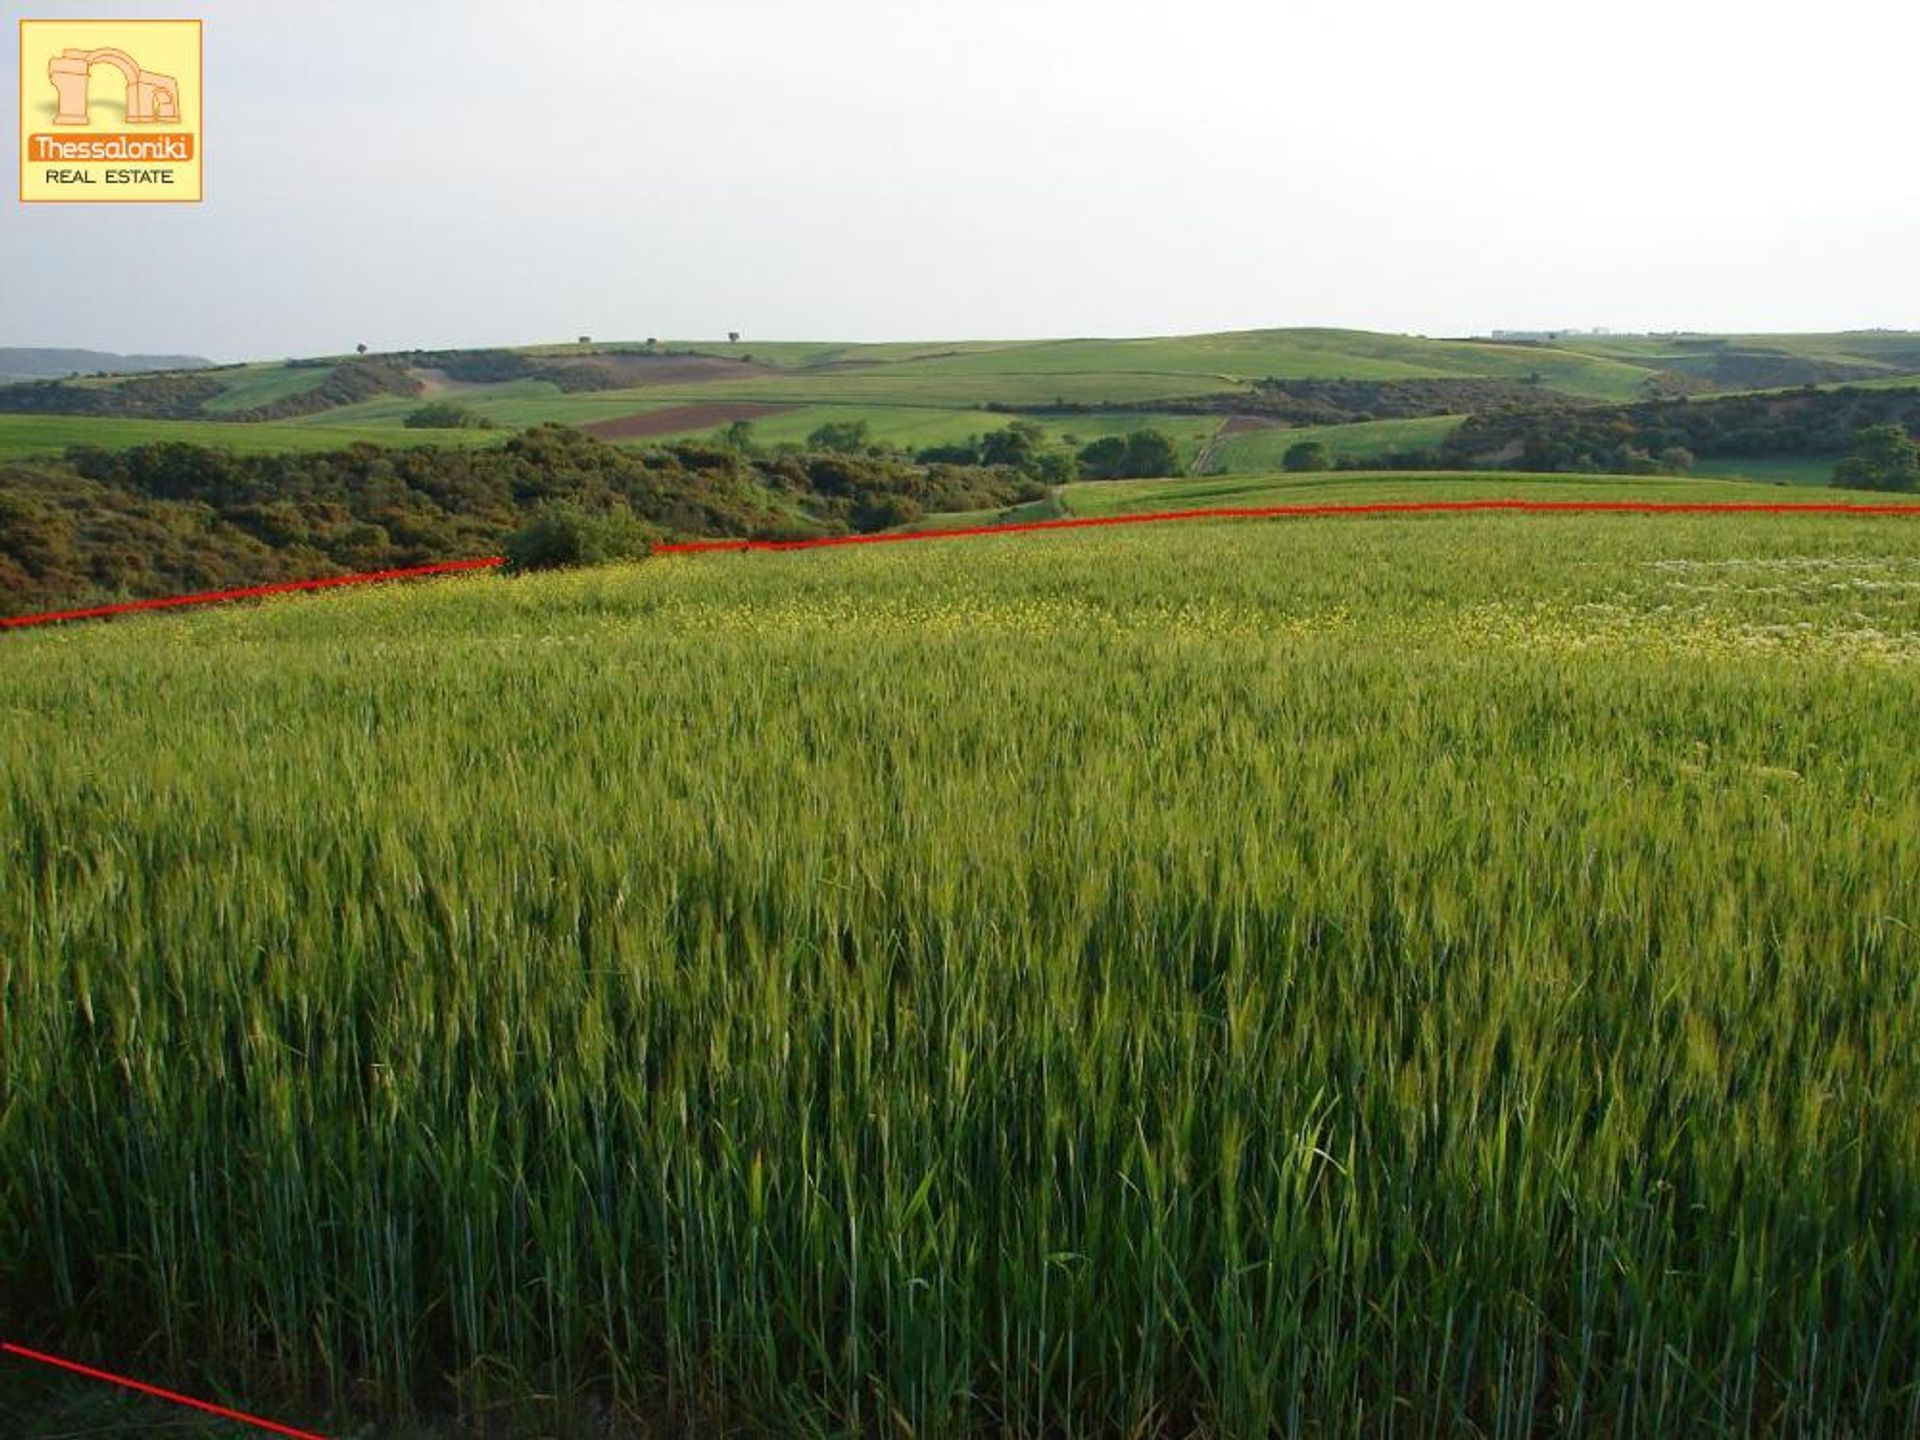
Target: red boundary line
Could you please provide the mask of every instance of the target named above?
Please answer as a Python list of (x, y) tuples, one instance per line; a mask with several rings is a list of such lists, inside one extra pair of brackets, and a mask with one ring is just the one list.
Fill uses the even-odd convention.
[[(1920, 504), (1583, 501), (1544, 501), (1485, 499), (1211, 508), (1092, 517), (1075, 517), (938, 530), (834, 536), (785, 541), (720, 540), (671, 543), (654, 546), (654, 554), (688, 554), (794, 550), (1006, 535), (1044, 531), (1186, 521), (1493, 512), (1678, 515), (1777, 514), (1871, 517), (1920, 517)], [(0, 630), (327, 589), (341, 586), (413, 579), (503, 566), (505, 558), (497, 556), (391, 570), (149, 599), (83, 609), (0, 618)]]
[(245, 1413), (52, 1355), (41, 1353), (10, 1342), (0, 1342), (0, 1351), (107, 1383), (297, 1440), (327, 1440), (316, 1433), (297, 1429)]
[(384, 581), (403, 580), (502, 566), (504, 557), (489, 557), (350, 575), (274, 583), (266, 585), (155, 598), (84, 609), (50, 612), (14, 617), (0, 617), (0, 629), (100, 618), (146, 611), (213, 604), (262, 597)]

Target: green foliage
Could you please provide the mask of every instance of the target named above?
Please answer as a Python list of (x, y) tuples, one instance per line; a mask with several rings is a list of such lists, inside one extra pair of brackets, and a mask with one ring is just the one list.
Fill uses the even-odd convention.
[(1124, 475), (1131, 477), (1146, 478), (1179, 474), (1181, 469), (1176, 445), (1170, 436), (1156, 429), (1144, 429), (1130, 432), (1125, 438)]
[(1627, 406), (1571, 407), (1565, 404), (1471, 416), (1445, 439), (1433, 461), (1447, 468), (1500, 467), (1531, 471), (1588, 471), (1618, 473), (1665, 468), (1664, 455), (1684, 450), (1699, 458), (1830, 456), (1847, 453), (1861, 427), (1920, 426), (1920, 387), (1912, 388), (1812, 390), (1651, 402)]
[(1035, 465), (1046, 440), (1046, 433), (1042, 427), (1030, 421), (1015, 421), (1004, 428), (990, 433), (983, 437), (980, 444), (980, 456), (983, 463), (1028, 469)]
[[(964, 442), (924, 446), (915, 453), (921, 463), (1000, 466), (1016, 470), (1047, 486), (1068, 483), (1079, 477), (1079, 465), (1073, 451), (1051, 446), (1046, 428), (1030, 420), (1018, 420), (983, 437), (975, 436)], [(1120, 453), (1124, 455), (1124, 439)]]
[(427, 429), (492, 428), (493, 421), (454, 401), (432, 401), (409, 412), (404, 422), (406, 428)]
[(1317, 440), (1304, 440), (1292, 444), (1285, 453), (1282, 467), (1289, 472), (1325, 471), (1332, 468), (1331, 452), (1325, 443)]
[(1076, 459), (1083, 473), (1090, 479), (1108, 479), (1121, 478), (1126, 475), (1127, 448), (1124, 436), (1104, 436), (1089, 443), (1078, 452)]
[(86, 384), (48, 379), (0, 386), (0, 412), (29, 415), (111, 416), (152, 419), (180, 419), (199, 415), (205, 403), (225, 393), (222, 380), (203, 372), (148, 374), (111, 384)]
[(527, 524), (508, 535), (501, 546), (511, 571), (522, 572), (599, 564), (646, 555), (656, 537), (623, 505), (603, 511), (591, 511), (569, 501), (551, 501), (541, 504)]
[[(871, 424), (855, 451), (884, 445), (952, 447), (979, 428), (982, 412), (1031, 417), (1056, 435), (1066, 416), (1097, 418), (1101, 425), (1071, 423), (1083, 439), (1147, 424), (1176, 437), (1184, 456), (1203, 446), (1209, 468), (1251, 471), (1280, 465), (1243, 426), (1212, 444), (1220, 418), (1263, 417), (1292, 426), (1379, 423), (1686, 394), (1705, 388), (1836, 380), (1875, 385), (1920, 370), (1920, 336), (1891, 334), (1776, 337), (1625, 337), (1519, 344), (1448, 341), (1332, 330), (1272, 330), (1152, 339), (901, 345), (783, 344), (756, 346), (754, 367), (735, 347), (687, 344), (421, 351), (67, 382), (55, 387), (0, 389), (0, 406), (35, 414), (190, 424), (220, 414), (256, 422), (306, 419), (399, 432), (429, 370), (472, 386), (459, 399), (499, 424), (586, 423), (622, 413), (608, 400), (623, 395), (636, 411), (668, 401), (687, 408), (690, 435), (710, 428), (701, 403), (759, 403), (784, 409), (762, 419), (765, 444), (800, 442), (824, 421)], [(1669, 416), (1635, 434), (1541, 437), (1517, 462), (1501, 440), (1444, 457), (1449, 466), (1621, 470), (1637, 465), (1626, 444), (1653, 457), (1677, 445), (1704, 457), (1840, 456), (1859, 426), (1904, 418), (1855, 406), (1858, 412), (1813, 425), (1797, 449), (1765, 448), (1780, 438), (1738, 422), (1716, 440)], [(1436, 445), (1354, 441), (1330, 444), (1335, 460), (1436, 466), (1443, 457), (1415, 454)], [(924, 458), (945, 463), (981, 463), (950, 451)]]
[[(1901, 520), (1499, 517), (1163, 527), (784, 555), (680, 557), (600, 572), (442, 583), (6, 639), (0, 719), (0, 1058), (0, 1330), (61, 1353), (184, 1358), (169, 1373), (279, 1415), (278, 1394), (370, 1409), (324, 1433), (387, 1435), (407, 1405), (463, 1411), (476, 1432), (1208, 1436), (1411, 1434), (1908, 1435), (1920, 1397), (1920, 964), (1911, 867), (1920, 821), (1920, 623), (1910, 599), (1920, 528)], [(549, 436), (527, 477), (591, 468), (594, 453)]]
[(1035, 456), (1030, 470), (1037, 479), (1046, 485), (1061, 485), (1071, 483), (1080, 478), (1080, 464), (1075, 454), (1071, 450), (1057, 449), (1048, 449)]
[[(546, 502), (565, 502), (593, 515), (629, 512), (663, 534), (784, 538), (891, 527), (912, 510), (981, 510), (1031, 500), (1045, 488), (1014, 471), (916, 465), (888, 456), (844, 454), (762, 456), (688, 443), (645, 452), (620, 448), (563, 427), (544, 425), (487, 449), (353, 447), (337, 452), (245, 455), (175, 441), (113, 450), (75, 446), (64, 463), (15, 463), (0, 474), (36, 516), (30, 533), (0, 527), (0, 614), (46, 609), (98, 598), (147, 595), (419, 564), (493, 553)], [(32, 560), (48, 543), (58, 560)]]
[(872, 445), (871, 428), (866, 420), (845, 422), (828, 422), (815, 429), (807, 437), (807, 448), (832, 452), (855, 453), (866, 450)]
[(907, 526), (920, 519), (924, 512), (918, 502), (908, 496), (886, 493), (857, 501), (852, 511), (853, 524), (856, 529), (863, 532), (875, 532)]
[(1909, 492), (1920, 488), (1920, 449), (1900, 424), (1864, 427), (1856, 436), (1852, 453), (1836, 467), (1832, 483), (1837, 486), (1880, 491)]
[(1078, 452), (1079, 468), (1092, 479), (1149, 478), (1176, 474), (1180, 470), (1177, 448), (1172, 438), (1161, 431), (1149, 428), (1137, 430), (1121, 435), (1103, 437), (1088, 444)]
[(922, 463), (936, 463), (972, 465), (981, 463), (981, 441), (977, 435), (963, 441), (945, 442), (921, 447), (914, 452), (916, 460)]
[(1223, 433), (1207, 447), (1208, 473), (1249, 475), (1283, 470), (1285, 451), (1304, 439), (1316, 439), (1327, 445), (1334, 465), (1392, 469), (1420, 468), (1419, 456), (1431, 453), (1462, 420), (1461, 416), (1424, 417), (1301, 427), (1268, 426), (1236, 429), (1231, 433)]

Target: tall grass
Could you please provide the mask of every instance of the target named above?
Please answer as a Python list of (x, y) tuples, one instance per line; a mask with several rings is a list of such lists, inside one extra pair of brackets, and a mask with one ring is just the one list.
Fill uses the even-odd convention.
[(1898, 521), (1485, 518), (1078, 533), (856, 552), (701, 557), (557, 579), (490, 579), (8, 639), (0, 655), (0, 1326), (66, 1348), (387, 1414), (513, 1405), (553, 1426), (590, 1398), (649, 1422), (815, 1434), (1912, 1433), (1920, 1423), (1920, 754), (1920, 527)]

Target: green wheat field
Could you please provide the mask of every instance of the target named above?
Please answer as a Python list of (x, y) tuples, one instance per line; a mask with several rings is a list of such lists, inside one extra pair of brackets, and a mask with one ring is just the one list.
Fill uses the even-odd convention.
[(4, 637), (0, 668), (0, 1328), (301, 1423), (411, 1424), (512, 1415), (510, 1434), (1133, 1435), (1915, 1434), (1920, 1400), (1920, 522), (1829, 518), (1497, 516), (1151, 526), (801, 553), (677, 557), (550, 578), (464, 580)]

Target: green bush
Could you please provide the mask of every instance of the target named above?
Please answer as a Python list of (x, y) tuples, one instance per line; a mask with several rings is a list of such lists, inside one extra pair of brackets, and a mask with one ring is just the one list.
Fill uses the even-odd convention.
[(1906, 493), (1920, 488), (1920, 449), (1900, 424), (1866, 426), (1857, 433), (1852, 453), (1836, 467), (1832, 483), (1839, 487)]
[(980, 454), (984, 463), (1026, 469), (1033, 464), (1045, 440), (1045, 431), (1032, 421), (1015, 421), (1003, 429), (986, 435), (981, 441)]
[[(896, 455), (742, 451), (688, 441), (645, 450), (610, 445), (578, 430), (541, 424), (494, 445), (387, 448), (362, 443), (336, 451), (239, 455), (220, 449), (169, 441), (112, 451), (98, 446), (72, 446), (63, 458), (0, 463), (0, 493), (19, 503), (0, 515), (0, 615), (59, 608), (104, 594), (134, 598), (298, 578), (336, 570), (372, 570), (501, 553), (508, 536), (527, 528), (542, 506), (566, 501), (588, 516), (626, 516), (663, 537), (723, 536), (785, 538), (907, 523), (908, 506), (884, 504), (890, 494), (928, 513), (998, 509), (1046, 494), (1041, 480), (1014, 468), (910, 463)], [(550, 524), (525, 537), (529, 560), (599, 558), (599, 540), (577, 546)]]
[(1081, 469), (1092, 479), (1155, 478), (1177, 474), (1179, 470), (1177, 448), (1173, 439), (1157, 429), (1142, 429), (1123, 436), (1108, 436), (1090, 443), (1079, 452), (1078, 461)]
[(1282, 462), (1284, 471), (1296, 473), (1325, 471), (1333, 468), (1333, 461), (1330, 449), (1323, 441), (1312, 440), (1297, 442), (1286, 451)]
[(1034, 477), (1048, 485), (1059, 485), (1071, 483), (1078, 479), (1080, 474), (1080, 465), (1072, 452), (1064, 450), (1048, 450), (1037, 456), (1032, 467)]
[(407, 428), (429, 429), (492, 428), (493, 421), (458, 403), (449, 401), (434, 401), (415, 409), (406, 416), (404, 423)]
[(872, 442), (869, 423), (864, 420), (824, 423), (809, 434), (806, 441), (808, 449), (840, 453), (854, 453), (868, 449)]
[(543, 504), (527, 524), (507, 536), (503, 548), (509, 571), (520, 572), (583, 566), (642, 556), (649, 553), (655, 535), (623, 505), (596, 513), (566, 500)]
[(920, 519), (923, 513), (922, 507), (909, 496), (888, 493), (874, 496), (857, 502), (853, 508), (851, 517), (854, 528), (862, 532), (873, 532), (891, 529), (911, 524)]

